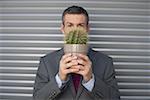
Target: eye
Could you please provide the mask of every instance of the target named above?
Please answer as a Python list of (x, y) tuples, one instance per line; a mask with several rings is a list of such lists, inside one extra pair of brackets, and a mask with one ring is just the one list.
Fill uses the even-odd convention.
[(84, 24), (80, 24), (77, 26), (81, 27), (85, 27), (85, 25)]
[(72, 24), (67, 24), (67, 27), (72, 27)]

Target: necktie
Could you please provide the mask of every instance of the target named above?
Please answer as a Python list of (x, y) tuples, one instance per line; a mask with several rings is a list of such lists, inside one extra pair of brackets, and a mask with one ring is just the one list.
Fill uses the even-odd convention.
[(74, 87), (77, 94), (77, 92), (80, 80), (80, 75), (78, 74), (73, 74), (72, 77), (72, 81), (73, 79)]

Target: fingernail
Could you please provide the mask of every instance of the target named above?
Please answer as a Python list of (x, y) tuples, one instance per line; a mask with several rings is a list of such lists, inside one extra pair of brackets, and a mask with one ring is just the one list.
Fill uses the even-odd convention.
[(78, 56), (73, 56), (74, 59), (78, 58), (76, 57)]

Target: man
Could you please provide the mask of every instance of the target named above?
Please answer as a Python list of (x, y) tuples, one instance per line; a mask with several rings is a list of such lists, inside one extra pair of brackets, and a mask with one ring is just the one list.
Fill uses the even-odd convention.
[[(95, 51), (90, 48), (89, 47), (88, 53), (87, 55), (79, 54), (74, 55), (70, 54), (64, 54), (63, 48), (61, 49), (53, 52), (41, 58), (35, 81), (33, 96), (34, 100), (118, 100), (120, 99), (119, 94), (118, 87), (116, 82), (114, 69), (113, 66), (112, 59), (109, 57), (99, 52)], [(77, 28), (80, 27), (84, 28), (88, 33), (89, 29), (89, 22), (88, 24), (89, 19), (88, 14), (84, 8), (77, 6), (72, 6), (68, 8), (63, 12), (61, 30), (64, 35), (73, 28)]]

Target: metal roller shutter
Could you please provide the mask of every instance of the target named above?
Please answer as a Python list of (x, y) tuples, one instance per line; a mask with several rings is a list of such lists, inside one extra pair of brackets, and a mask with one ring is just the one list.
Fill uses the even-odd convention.
[(119, 88), (119, 90), (121, 93), (121, 100), (150, 100), (150, 21), (150, 12), (149, 8), (150, 8), (149, 0), (78, 0), (80, 1), (74, 0), (0, 0), (0, 39), (0, 100), (31, 100), (34, 80), (37, 68), (39, 62), (39, 58), (47, 53), (60, 48), (63, 44), (63, 36), (59, 30), (61, 22), (61, 15), (64, 9), (69, 6), (74, 5), (79, 5), (83, 7), (88, 10), (90, 17), (91, 30), (90, 35), (90, 44), (97, 50), (109, 55), (109, 56), (113, 57)]

